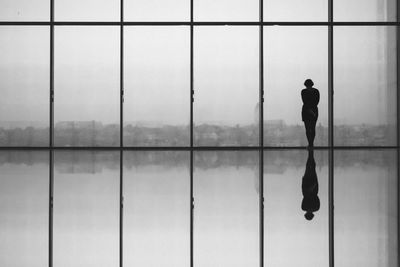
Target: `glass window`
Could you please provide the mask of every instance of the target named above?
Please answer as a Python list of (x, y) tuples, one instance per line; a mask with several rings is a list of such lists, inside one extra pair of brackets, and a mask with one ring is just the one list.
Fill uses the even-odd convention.
[(335, 145), (367, 145), (380, 146), (396, 144), (396, 102), (397, 94), (396, 41), (396, 27), (384, 26), (360, 26), (358, 27), (335, 27), (334, 32), (334, 120), (335, 126), (334, 131)]
[(190, 191), (189, 152), (181, 151), (156, 151), (142, 152), (124, 152), (124, 255), (124, 265), (131, 266), (146, 266), (185, 267), (190, 265)]
[(188, 27), (172, 27), (162, 26), (158, 27), (145, 26), (141, 27), (125, 27), (124, 76), (125, 99), (124, 106), (124, 145), (129, 146), (189, 146), (190, 96), (190, 33)]
[(324, 151), (307, 152), (303, 150), (286, 151), (264, 151), (264, 158), (264, 244), (265, 266), (329, 266), (329, 252), (328, 205), (328, 152)]
[(258, 114), (259, 88), (259, 27), (246, 26), (232, 27), (228, 26), (214, 27), (202, 26), (195, 28), (194, 37), (194, 119), (195, 127), (194, 132), (195, 144), (199, 146), (228, 146), (232, 145), (243, 146), (258, 145), (258, 130), (259, 118)]
[(318, 105), (318, 119), (316, 129), (315, 146), (327, 145), (328, 140), (328, 39), (327, 27), (303, 27), (299, 26), (289, 27), (274, 27), (264, 27), (264, 108), (264, 144), (268, 146), (304, 146), (308, 144), (302, 119), (302, 105), (301, 90), (305, 88), (304, 83), (305, 79), (312, 79), (315, 87), (320, 91), (320, 101)]
[(1, 93), (0, 104), (0, 146), (47, 146), (49, 143), (49, 107), (50, 91), (49, 86), (50, 82), (49, 77), (49, 59), (50, 55), (49, 48), (49, 27), (33, 26), (1, 26), (0, 31), (0, 89)]
[(305, 0), (301, 1), (293, 0), (264, 0), (264, 21), (328, 21), (328, 0)]
[(259, 0), (194, 0), (194, 20), (197, 21), (259, 21)]
[(377, 266), (398, 266), (398, 245), (397, 241), (398, 233), (398, 198), (397, 185), (398, 175), (397, 171), (396, 150), (359, 150), (355, 151), (343, 150), (335, 152), (335, 167), (334, 171), (335, 185), (335, 230), (335, 263), (339, 266), (364, 266), (368, 267)]
[(396, 21), (396, 0), (333, 0), (334, 8), (333, 12), (335, 21)]
[(90, 26), (82, 27), (60, 26), (55, 29), (55, 100), (54, 104), (55, 128), (55, 145), (60, 146), (119, 146), (120, 96), (120, 77), (119, 68), (120, 60), (119, 55), (119, 28), (110, 26)]
[(58, 21), (120, 21), (120, 0), (54, 0), (55, 12), (55, 19)]
[(54, 266), (67, 267), (95, 266), (100, 267), (119, 267), (119, 184), (120, 178), (119, 169), (119, 152), (85, 151), (56, 151), (54, 157), (55, 164), (54, 171), (54, 245)]
[(0, 151), (0, 212), (1, 216), (0, 223), (0, 265), (13, 267), (22, 266), (42, 267), (48, 265), (48, 243), (49, 219), (48, 215), (49, 205), (49, 179), (48, 152), (30, 151)]
[(195, 153), (194, 192), (194, 258), (196, 266), (218, 266), (223, 267), (240, 266), (259, 267), (259, 183), (258, 152), (227, 151), (204, 151)]
[(184, 0), (124, 0), (124, 20), (127, 21), (190, 21), (190, 1)]
[(0, 3), (0, 21), (48, 21), (50, 18), (50, 0), (2, 0)]

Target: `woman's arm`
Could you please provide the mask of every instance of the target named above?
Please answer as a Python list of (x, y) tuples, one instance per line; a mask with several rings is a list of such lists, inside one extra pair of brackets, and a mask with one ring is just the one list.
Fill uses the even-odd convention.
[(320, 94), (318, 89), (316, 89), (317, 94), (315, 95), (317, 95), (316, 100), (316, 105), (318, 105), (320, 100)]
[(305, 99), (304, 92), (304, 88), (301, 92), (301, 96), (303, 104), (305, 104)]

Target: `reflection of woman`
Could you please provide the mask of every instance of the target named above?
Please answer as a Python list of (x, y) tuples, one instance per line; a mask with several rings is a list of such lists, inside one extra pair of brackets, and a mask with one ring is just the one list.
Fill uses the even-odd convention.
[(316, 166), (313, 154), (313, 150), (309, 150), (308, 157), (306, 165), (306, 169), (302, 181), (302, 188), (303, 198), (301, 206), (302, 210), (306, 212), (304, 216), (307, 220), (311, 220), (314, 216), (313, 212), (319, 211), (320, 205), (320, 201), (318, 195), (319, 186), (318, 185), (318, 180), (315, 168)]
[(314, 140), (315, 136), (315, 128), (318, 117), (318, 109), (317, 105), (318, 105), (320, 99), (320, 95), (318, 89), (313, 88), (314, 83), (311, 79), (307, 79), (303, 84), (307, 87), (301, 91), (301, 95), (303, 103), (302, 112), (302, 120), (304, 121), (306, 133), (307, 138), (309, 147), (313, 147)]

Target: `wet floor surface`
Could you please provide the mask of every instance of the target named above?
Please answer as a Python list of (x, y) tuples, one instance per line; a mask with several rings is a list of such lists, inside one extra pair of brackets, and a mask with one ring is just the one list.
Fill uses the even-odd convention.
[[(0, 266), (49, 266), (49, 234), (52, 238), (52, 255), (54, 266), (119, 266), (121, 236), (123, 247), (123, 262), (125, 266), (191, 266), (191, 241), (193, 245), (193, 262), (195, 266), (259, 266), (262, 255), (265, 266), (332, 266), (333, 261), (335, 266), (398, 266), (398, 153), (397, 149), (335, 150), (331, 159), (329, 150), (320, 149), (312, 152), (302, 149), (264, 150), (262, 168), (258, 151), (193, 151), (193, 168), (191, 168), (190, 151), (80, 151), (55, 151), (51, 162), (49, 151), (0, 151)], [(51, 232), (49, 222), (49, 169), (53, 169), (53, 220)], [(120, 218), (120, 181), (122, 173), (123, 215)], [(264, 197), (264, 217), (261, 221), (260, 202), (262, 192)], [(191, 184), (193, 191), (193, 229), (191, 225)], [(265, 246), (260, 251), (260, 240)], [(333, 196), (328, 195), (332, 188)]]

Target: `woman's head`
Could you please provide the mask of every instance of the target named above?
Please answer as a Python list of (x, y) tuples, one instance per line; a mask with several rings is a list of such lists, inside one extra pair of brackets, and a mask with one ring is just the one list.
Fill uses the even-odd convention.
[(306, 79), (304, 83), (305, 86), (308, 87), (312, 87), (314, 84), (312, 80), (310, 79)]
[(312, 220), (314, 216), (314, 215), (311, 211), (307, 211), (304, 216), (307, 220)]

